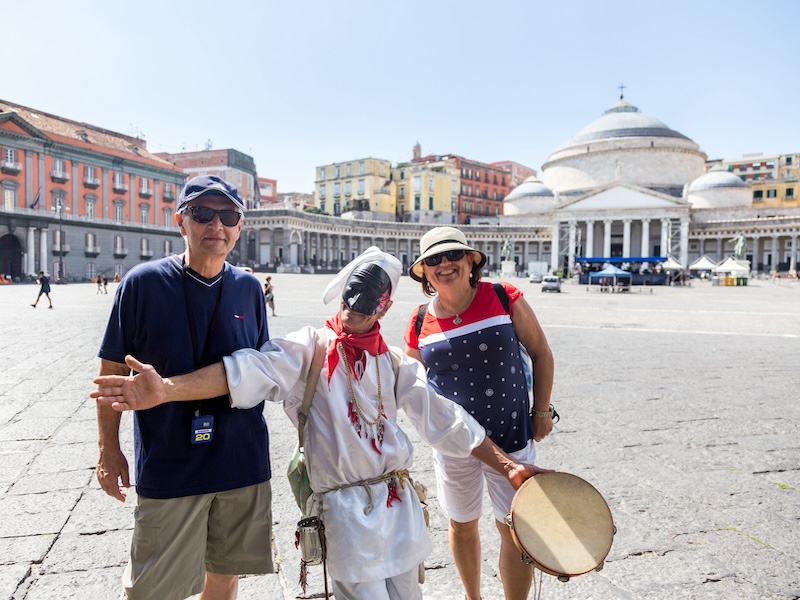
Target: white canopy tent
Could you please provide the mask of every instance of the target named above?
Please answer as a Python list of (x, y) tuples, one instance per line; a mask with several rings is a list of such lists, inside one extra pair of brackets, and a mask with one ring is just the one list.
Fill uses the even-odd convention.
[(711, 271), (715, 269), (718, 265), (713, 261), (709, 259), (705, 254), (689, 265), (689, 270), (694, 271)]
[(662, 270), (667, 271), (682, 271), (684, 268), (673, 256), (668, 256), (666, 261), (662, 262), (661, 265)]
[(745, 260), (736, 260), (733, 256), (729, 256), (719, 265), (712, 270), (716, 273), (729, 273), (735, 276), (749, 276), (750, 270), (750, 262)]

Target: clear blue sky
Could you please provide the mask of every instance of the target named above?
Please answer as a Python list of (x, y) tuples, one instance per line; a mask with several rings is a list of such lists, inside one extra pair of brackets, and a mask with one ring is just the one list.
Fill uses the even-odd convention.
[(371, 156), (396, 162), (408, 160), (417, 140), (425, 154), (455, 153), (484, 162), (511, 159), (539, 170), (551, 152), (616, 102), (623, 82), (627, 101), (697, 142), (710, 158), (733, 157), (752, 152), (783, 153), (800, 151), (800, 78), (797, 42), (800, 2), (789, 0), (568, 0), (564, 1), (380, 0), (270, 0), (182, 1), (33, 0), (9, 3), (3, 9), (2, 59), (4, 64), (0, 98), (123, 133), (144, 135), (150, 151), (198, 150), (210, 139), (214, 148), (236, 148), (254, 157), (260, 176), (277, 178), (279, 191), (313, 192), (315, 166)]

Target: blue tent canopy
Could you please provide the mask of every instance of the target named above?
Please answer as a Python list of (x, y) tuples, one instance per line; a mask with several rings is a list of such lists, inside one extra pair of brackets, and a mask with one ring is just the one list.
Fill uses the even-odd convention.
[(619, 278), (623, 277), (630, 278), (632, 273), (623, 270), (613, 265), (609, 265), (600, 271), (590, 273), (590, 277), (591, 279), (604, 277)]
[(667, 257), (660, 256), (640, 257), (622, 257), (616, 256), (614, 257), (593, 257), (589, 258), (585, 257), (576, 257), (574, 261), (582, 263), (655, 263), (667, 261)]

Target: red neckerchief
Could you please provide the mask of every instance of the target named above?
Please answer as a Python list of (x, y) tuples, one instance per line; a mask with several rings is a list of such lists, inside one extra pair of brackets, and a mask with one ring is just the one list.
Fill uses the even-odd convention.
[(352, 373), (356, 376), (354, 369), (359, 351), (368, 353), (374, 357), (388, 351), (388, 347), (382, 337), (378, 321), (368, 333), (350, 334), (344, 332), (339, 312), (335, 316), (327, 320), (325, 325), (333, 331), (337, 336), (332, 345), (329, 346), (327, 354), (328, 372), (328, 383), (341, 357), (338, 348), (339, 341), (343, 344), (348, 362)]

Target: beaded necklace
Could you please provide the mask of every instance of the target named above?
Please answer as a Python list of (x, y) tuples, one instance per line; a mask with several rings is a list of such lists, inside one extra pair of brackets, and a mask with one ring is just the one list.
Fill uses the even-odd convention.
[(384, 427), (382, 419), (385, 418), (383, 404), (380, 371), (380, 358), (376, 355), (376, 361), (378, 396), (377, 418), (373, 420), (368, 419), (357, 399), (354, 389), (350, 366), (342, 342), (338, 342), (338, 348), (342, 357), (348, 381), (350, 392), (350, 399), (348, 407), (348, 416), (358, 435), (362, 438), (362, 430), (365, 438), (371, 439), (372, 447), (378, 454), (382, 454), (379, 448), (382, 444), (384, 435)]

